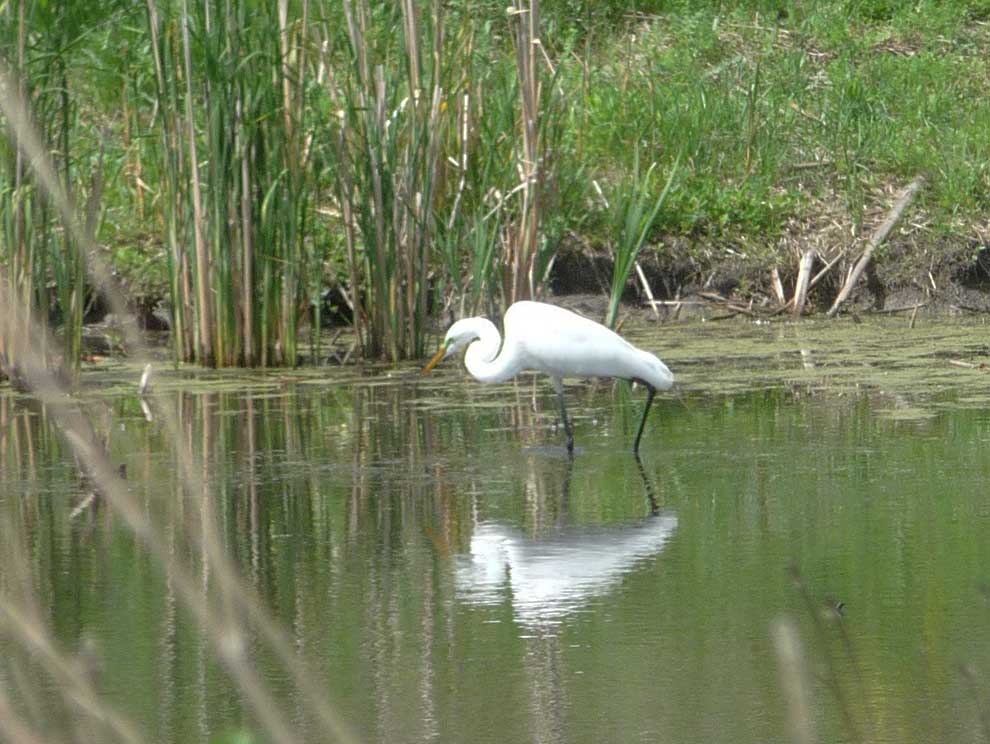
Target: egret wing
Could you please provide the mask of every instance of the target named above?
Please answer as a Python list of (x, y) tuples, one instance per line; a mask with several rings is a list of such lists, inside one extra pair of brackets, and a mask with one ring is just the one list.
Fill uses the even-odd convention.
[(510, 307), (505, 316), (506, 345), (511, 343), (525, 363), (525, 368), (538, 370), (556, 377), (609, 377), (636, 378), (642, 352), (604, 326), (563, 308), (541, 303), (519, 302)]

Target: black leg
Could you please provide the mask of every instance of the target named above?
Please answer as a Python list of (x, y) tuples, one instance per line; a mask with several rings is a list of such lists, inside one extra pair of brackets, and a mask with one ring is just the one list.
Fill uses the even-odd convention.
[(562, 419), (567, 439), (567, 448), (569, 455), (573, 456), (574, 443), (573, 438), (573, 432), (570, 421), (567, 415), (563, 394), (563, 387), (562, 382), (555, 379), (554, 384), (557, 394)]
[(633, 449), (634, 454), (638, 455), (640, 442), (644, 429), (645, 425), (656, 391), (653, 387), (648, 387), (648, 393), (644, 411), (635, 441)]

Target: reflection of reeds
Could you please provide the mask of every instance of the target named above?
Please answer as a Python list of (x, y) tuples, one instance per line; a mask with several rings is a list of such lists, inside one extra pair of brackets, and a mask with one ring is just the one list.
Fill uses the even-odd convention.
[[(300, 661), (249, 590), (237, 576), (216, 533), (213, 505), (202, 479), (195, 476), (192, 463), (181, 445), (176, 450), (183, 476), (183, 496), (198, 501), (203, 514), (195, 529), (188, 525), (183, 539), (199, 546), (204, 566), (209, 566), (214, 590), (203, 591), (190, 561), (170, 550), (160, 525), (155, 524), (118, 477), (105, 452), (94, 444), (98, 440), (87, 418), (37, 359), (27, 358), (27, 375), (36, 396), (44, 402), (48, 413), (59, 426), (73, 455), (86, 465), (86, 472), (110, 507), (166, 571), (175, 590), (213, 644), (217, 656), (239, 688), (245, 700), (273, 741), (295, 741), (287, 716), (279, 710), (249, 661), (246, 642), (250, 632), (246, 620), (263, 636), (299, 686), (315, 717), (333, 730), (344, 732), (322, 698), (318, 688), (300, 668)], [(23, 647), (38, 650), (40, 642), (24, 631), (39, 624), (28, 621), (18, 609), (24, 605), (4, 587), (4, 634)], [(69, 677), (67, 685), (60, 675), (65, 662), (55, 653), (47, 671), (69, 700), (79, 694), (79, 684)], [(140, 739), (124, 736), (115, 730), (117, 740), (136, 741)], [(0, 297), (0, 310), (8, 309), (6, 294)], [(98, 715), (84, 709), (83, 719)], [(109, 715), (100, 707), (98, 721)]]
[[(397, 554), (422, 541), (419, 525), (426, 525), (455, 552), (463, 541), (464, 499), (454, 481), (441, 486), (431, 477), (383, 479), (381, 467), (401, 453), (417, 472), (434, 463), (431, 425), (409, 403), (417, 398), (405, 384), (326, 389), (321, 405), (301, 405), (292, 391), (253, 398), (239, 390), (198, 391), (170, 390), (157, 380), (150, 397), (156, 422), (148, 427), (131, 400), (125, 413), (129, 433), (122, 435), (121, 412), (108, 413), (98, 400), (85, 405), (99, 436), (74, 436), (61, 448), (47, 424), (64, 420), (63, 411), (0, 398), (0, 422), (10, 422), (3, 462), (23, 463), (21, 471), (4, 470), (4, 484), (25, 480), (52, 491), (51, 466), (61, 461), (68, 493), (79, 489), (71, 473), (74, 450), (90, 449), (106, 462), (105, 472), (128, 456), (132, 479), (115, 483), (147, 518), (152, 540), (160, 537), (162, 556), (150, 551), (141, 533), (134, 534), (165, 576), (148, 584), (161, 589), (164, 612), (159, 625), (145, 632), (160, 643), (161, 721), (185, 714), (189, 691), (175, 698), (175, 680), (195, 664), (194, 696), (211, 694), (211, 671), (219, 661), (234, 678), (230, 662), (219, 654), (242, 651), (257, 677), (274, 680), (272, 698), (295, 741), (314, 741), (311, 731), (324, 728), (305, 695), (294, 694), (283, 681), (294, 676), (284, 659), (314, 656), (309, 647), (320, 644), (321, 633), (307, 626), (315, 601), (305, 568), (317, 565), (328, 573), (325, 594), (346, 606), (355, 580), (346, 569), (348, 553), (371, 535), (384, 535), (382, 550)], [(29, 602), (38, 608), (38, 628), (50, 627), (49, 610), (60, 598), (49, 594), (48, 544), (66, 530), (69, 536), (108, 541), (114, 523), (127, 532), (115, 494), (105, 495), (101, 473), (88, 466), (89, 482), (101, 495), (76, 519), (64, 517), (68, 509), (36, 492), (0, 494), (0, 504), (11, 509), (43, 510), (29, 522), (7, 520), (24, 540), (0, 542), (0, 603), (18, 608), (20, 595), (7, 589), (13, 575), (7, 551), (22, 563), (31, 580), (13, 582), (28, 590)], [(263, 620), (246, 611), (238, 583), (227, 581), (213, 551), (236, 558), (242, 572), (284, 610), (286, 601), (300, 610), (291, 614), (294, 649), (280, 649), (271, 642)], [(389, 569), (387, 560), (357, 578), (375, 603), (363, 628), (378, 648), (394, 642), (396, 604), (406, 574)], [(413, 594), (423, 606), (423, 652), (418, 661), (427, 680), (437, 637), (433, 612), (453, 612), (447, 604), (430, 598), (444, 587), (431, 550), (414, 552), (422, 582)], [(411, 724), (403, 709), (394, 707), (395, 685), (408, 671), (385, 664), (375, 671), (374, 705), (383, 713), (384, 739), (394, 739)], [(49, 722), (63, 717), (74, 728), (92, 727), (91, 715), (73, 710), (68, 699), (52, 701), (70, 707), (66, 715), (41, 706), (37, 713), (15, 709), (28, 729), (52, 742), (66, 739)], [(327, 477), (327, 446), (333, 468), (342, 466), (353, 446), (353, 483), (349, 526), (342, 487), (340, 521), (331, 513), (338, 478)], [(16, 692), (18, 707), (26, 696), (44, 700), (43, 688), (67, 689), (19, 651), (15, 658), (32, 668), (31, 684)], [(271, 534), (308, 534), (307, 544), (333, 547), (333, 555), (299, 558), (287, 543), (272, 544)], [(257, 478), (279, 462), (312, 463), (304, 472), (262, 483)], [(256, 704), (235, 677), (233, 685), (255, 728), (262, 728)], [(184, 594), (190, 582), (213, 619), (207, 626)], [(325, 699), (339, 682), (329, 671), (329, 679), (312, 684)], [(432, 690), (424, 689), (423, 726), (429, 725)], [(88, 741), (126, 740), (101, 728)], [(0, 629), (0, 647), (7, 649), (19, 638)], [(74, 636), (73, 620), (62, 619), (58, 633)], [(263, 725), (266, 740), (280, 741), (272, 731), (278, 720)], [(75, 647), (61, 647), (65, 663), (73, 663)], [(0, 680), (7, 679), (6, 654), (0, 654)], [(73, 580), (87, 580), (74, 566), (65, 566)], [(343, 633), (355, 633), (343, 619), (332, 624)], [(170, 416), (179, 434), (175, 440), (166, 434)], [(35, 473), (28, 469), (31, 448), (37, 449)], [(108, 517), (93, 532), (94, 514)], [(151, 739), (149, 731), (138, 729), (140, 741)], [(149, 438), (142, 443), (132, 426)], [(34, 544), (34, 550), (21, 550), (20, 544)]]

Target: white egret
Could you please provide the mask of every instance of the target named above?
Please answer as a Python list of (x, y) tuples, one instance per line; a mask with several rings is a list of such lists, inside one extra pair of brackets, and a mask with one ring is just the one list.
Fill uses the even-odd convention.
[(504, 382), (527, 370), (541, 371), (549, 375), (556, 391), (567, 438), (567, 452), (573, 453), (573, 431), (567, 415), (563, 397), (563, 379), (574, 377), (610, 377), (639, 382), (648, 390), (646, 405), (632, 450), (637, 453), (647, 417), (656, 391), (670, 389), (674, 378), (668, 367), (653, 354), (636, 348), (607, 327), (562, 308), (540, 302), (520, 301), (510, 306), (504, 316), (505, 338), (503, 342), (496, 326), (483, 316), (459, 320), (450, 327), (438, 352), (422, 370), (425, 375), (442, 360), (466, 346), (465, 366), (475, 379), (484, 383)]

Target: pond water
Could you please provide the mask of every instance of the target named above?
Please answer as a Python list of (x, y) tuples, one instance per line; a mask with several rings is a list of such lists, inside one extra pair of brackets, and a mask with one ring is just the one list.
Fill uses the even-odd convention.
[[(190, 562), (202, 593), (216, 592), (215, 572), (182, 531), (200, 519), (215, 519), (223, 548), (287, 635), (347, 733), (331, 733), (312, 720), (290, 678), (255, 634), (246, 642), (249, 662), (301, 741), (412, 742), (764, 742), (801, 740), (918, 742), (980, 740), (990, 717), (990, 372), (977, 366), (990, 355), (986, 326), (949, 320), (909, 329), (904, 319), (861, 323), (643, 325), (627, 332), (635, 342), (659, 352), (678, 378), (675, 394), (657, 396), (637, 461), (629, 451), (645, 396), (621, 383), (593, 382), (567, 386), (578, 452), (568, 461), (548, 380), (527, 376), (511, 384), (482, 387), (451, 361), (424, 379), (413, 367), (220, 373), (159, 370), (154, 385), (155, 404), (176, 414), (183, 441), (172, 441), (157, 416), (148, 422), (134, 393), (139, 370), (122, 364), (85, 373), (83, 397), (115, 465), (126, 465), (126, 490), (160, 528), (170, 556)], [(62, 652), (91, 656), (100, 697), (134, 725), (146, 742), (267, 741), (262, 726), (213, 650), (202, 621), (187, 612), (170, 574), (78, 473), (46, 410), (8, 390), (0, 392), (0, 509), (24, 565), (0, 564), (4, 592), (26, 576), (42, 618)], [(42, 720), (49, 704), (24, 691), (55, 688), (22, 645), (0, 635), (0, 684), (27, 720)], [(191, 496), (181, 477), (183, 457), (191, 454), (204, 490)], [(796, 638), (796, 663), (781, 650)]]

